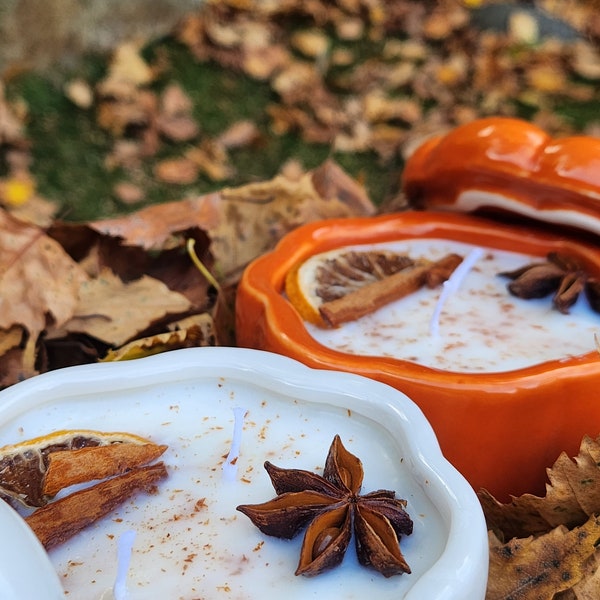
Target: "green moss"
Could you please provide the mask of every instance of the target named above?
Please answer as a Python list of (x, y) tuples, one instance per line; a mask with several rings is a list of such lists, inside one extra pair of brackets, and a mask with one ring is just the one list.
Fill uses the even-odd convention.
[(104, 166), (105, 155), (109, 152), (112, 142), (107, 134), (97, 127), (92, 111), (84, 111), (75, 107), (65, 96), (60, 88), (41, 75), (27, 74), (12, 82), (9, 88), (9, 96), (18, 95), (26, 100), (28, 107), (27, 134), (32, 143), (33, 170), (41, 194), (59, 203), (61, 216), (69, 219), (82, 220), (93, 218), (98, 215), (113, 212), (116, 207), (111, 197), (111, 188), (119, 173), (108, 173)]

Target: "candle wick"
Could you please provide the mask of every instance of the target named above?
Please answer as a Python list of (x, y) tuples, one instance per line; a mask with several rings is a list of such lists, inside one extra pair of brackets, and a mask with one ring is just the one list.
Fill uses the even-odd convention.
[(134, 530), (127, 530), (119, 537), (117, 545), (117, 574), (113, 589), (113, 593), (115, 600), (125, 600), (129, 597), (126, 584), (127, 576), (129, 569), (133, 545), (136, 534)]
[(222, 467), (224, 478), (229, 481), (234, 481), (237, 473), (237, 461), (239, 456), (243, 426), (243, 419), (247, 410), (238, 406), (233, 409), (234, 417), (234, 423), (233, 434), (230, 451)]
[(459, 265), (450, 276), (443, 284), (442, 289), (434, 310), (430, 323), (429, 331), (431, 336), (437, 337), (439, 334), (439, 323), (440, 317), (443, 307), (450, 295), (458, 290), (464, 278), (483, 254), (483, 248), (474, 248)]

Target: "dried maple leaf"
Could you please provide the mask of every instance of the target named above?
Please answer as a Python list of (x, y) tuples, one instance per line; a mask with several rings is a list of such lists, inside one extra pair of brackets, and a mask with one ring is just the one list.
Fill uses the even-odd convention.
[(572, 588), (582, 580), (586, 574), (585, 563), (594, 556), (597, 541), (600, 536), (600, 519), (594, 516), (581, 526), (570, 531), (565, 527), (558, 527), (540, 537), (530, 537), (523, 539), (514, 538), (506, 544), (502, 544), (490, 533), (490, 564), (486, 600), (553, 600), (559, 592)]

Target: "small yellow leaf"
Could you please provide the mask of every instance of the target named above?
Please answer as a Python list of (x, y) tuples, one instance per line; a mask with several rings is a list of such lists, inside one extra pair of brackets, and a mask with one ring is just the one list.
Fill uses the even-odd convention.
[(21, 206), (34, 196), (35, 186), (32, 180), (27, 178), (11, 177), (5, 180), (0, 188), (0, 196), (3, 202), (10, 206)]

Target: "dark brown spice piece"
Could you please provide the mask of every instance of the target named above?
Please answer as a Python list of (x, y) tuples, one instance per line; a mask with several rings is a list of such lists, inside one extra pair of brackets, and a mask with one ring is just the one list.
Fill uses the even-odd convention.
[(276, 498), (261, 504), (237, 506), (237, 510), (245, 514), (265, 534), (288, 539), (294, 537), (307, 525), (295, 575), (314, 576), (337, 565), (342, 561), (354, 531), (358, 559), (361, 564), (372, 567), (386, 577), (411, 572), (399, 548), (400, 536), (412, 534), (413, 522), (405, 511), (406, 501), (395, 497), (395, 491), (379, 490), (360, 496), (364, 470), (360, 460), (345, 449), (337, 434), (329, 450), (322, 476), (304, 470), (279, 468), (266, 461), (265, 467), (277, 494)]
[(570, 309), (575, 303), (584, 290), (591, 307), (595, 312), (600, 312), (600, 306), (597, 280), (590, 278), (576, 259), (571, 256), (558, 252), (552, 252), (547, 255), (547, 262), (534, 263), (510, 272), (503, 272), (498, 274), (513, 280), (506, 286), (511, 294), (523, 299), (542, 298), (553, 293), (553, 304), (562, 314), (568, 314)]

